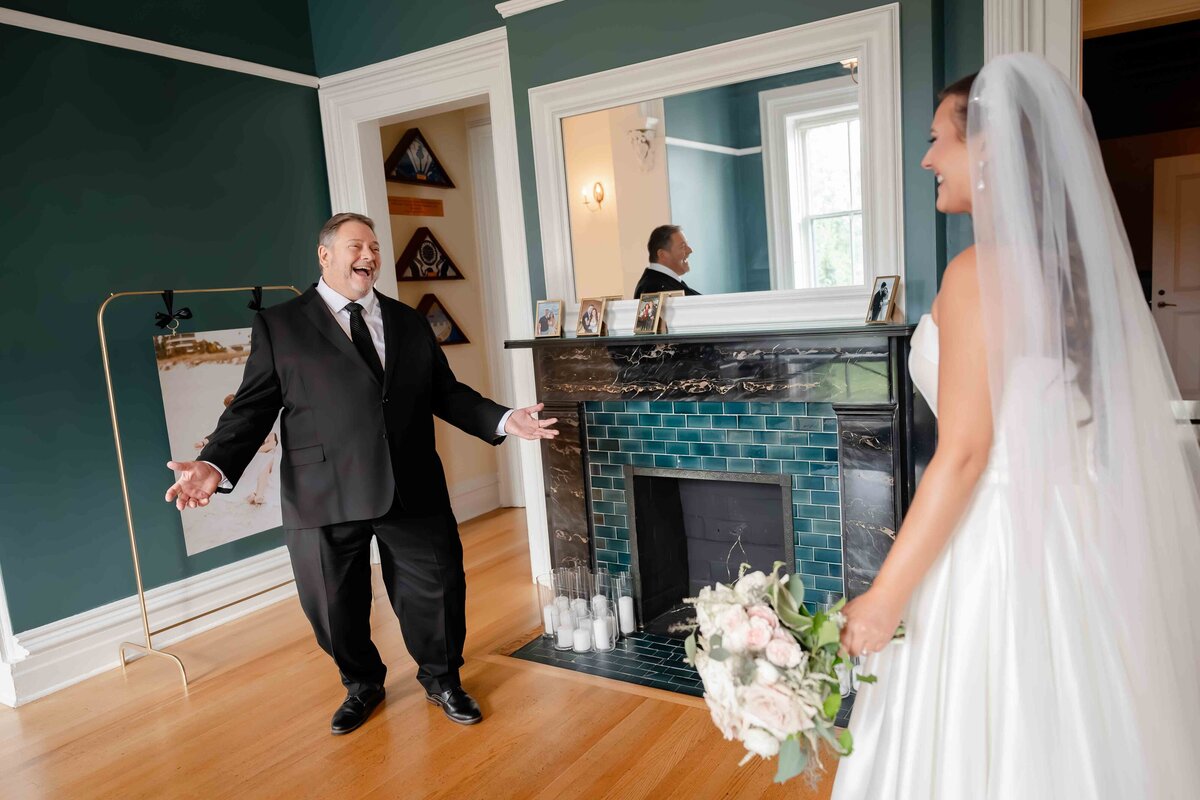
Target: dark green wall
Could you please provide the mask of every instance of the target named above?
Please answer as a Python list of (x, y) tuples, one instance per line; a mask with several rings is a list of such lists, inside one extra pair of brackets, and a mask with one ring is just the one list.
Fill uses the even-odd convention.
[(308, 74), (315, 74), (312, 39), (310, 35), (308, 10), (304, 0), (193, 0), (186, 2), (151, 0), (1, 0), (0, 6), (49, 18)]
[(334, 0), (308, 0), (315, 60), (318, 75), (323, 77), (397, 57), (493, 29), (503, 27), (503, 21), (495, 7), (497, 0), (451, 0), (447, 2), (419, 2), (415, 0), (361, 0), (350, 5)]
[[(608, 0), (602, 4), (568, 0), (510, 18), (507, 27), (522, 174), (522, 193), (534, 297), (544, 296), (544, 280), (529, 118), (528, 90), (532, 87), (881, 5), (867, 0), (768, 0), (735, 6), (720, 0), (664, 0), (650, 3), (639, 0)], [(942, 7), (931, 0), (901, 2), (901, 33), (905, 238), (907, 310), (911, 317), (928, 310), (935, 293), (940, 266), (938, 242), (943, 236), (934, 208), (934, 183), (919, 167), (934, 106), (932, 89), (941, 85)]]
[[(983, 0), (946, 0), (943, 14), (944, 26), (944, 79), (938, 89), (978, 70), (983, 66)], [(943, 254), (939, 261), (939, 281), (947, 261), (973, 243), (973, 232), (970, 218), (965, 215), (946, 216), (938, 214), (939, 218), (944, 222)]]
[[(316, 275), (314, 234), (330, 211), (316, 90), (0, 25), (0, 46), (7, 63), (20, 64), (2, 90), (6, 119), (0, 130), (0, 240), (6, 242), (1, 267), (6, 290), (0, 296), (0, 443), (0, 557), (14, 629), (25, 630), (131, 595), (134, 587), (95, 321), (98, 307), (110, 291), (284, 283), (306, 286)], [(188, 558), (183, 553), (179, 513), (161, 500), (170, 480), (165, 425), (151, 343), (156, 297), (116, 300), (107, 314), (114, 375), (137, 528), (149, 586), (168, 583), (282, 544), (277, 531)], [(191, 330), (248, 326), (247, 296), (182, 300), (197, 314)]]

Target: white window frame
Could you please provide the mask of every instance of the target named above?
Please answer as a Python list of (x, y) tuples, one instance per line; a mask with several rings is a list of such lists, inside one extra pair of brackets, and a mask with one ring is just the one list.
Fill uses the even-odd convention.
[[(899, 22), (899, 5), (895, 3), (530, 89), (529, 96), (533, 150), (547, 297), (564, 300), (564, 318), (571, 319), (578, 312), (570, 238), (568, 203), (574, 199), (566, 184), (561, 125), (563, 117), (826, 65), (848, 59), (858, 59), (862, 189), (864, 205), (864, 268), (869, 261), (875, 273), (904, 275)], [(778, 289), (768, 291), (676, 298), (665, 308), (671, 332), (774, 330), (864, 321), (866, 294), (836, 300), (804, 290)], [(637, 302), (629, 299), (609, 303), (609, 329), (632, 330)], [(899, 302), (897, 318), (903, 319), (903, 303)]]
[[(898, 274), (879, 270), (880, 259), (872, 256), (867, 237), (872, 212), (870, 198), (865, 190), (863, 125), (857, 85), (848, 76), (761, 92), (759, 98), (763, 169), (767, 200), (766, 208), (768, 245), (772, 286), (805, 293), (825, 303), (848, 308), (851, 314), (861, 311), (876, 274)], [(792, 256), (798, 249), (807, 254), (805, 264), (811, 271), (811, 248), (803, 235), (800, 243), (794, 241), (795, 221), (806, 219), (804, 188), (791, 181), (789, 162), (801, 159), (789, 128), (789, 119), (803, 115), (805, 127), (857, 119), (860, 124), (860, 193), (863, 234), (863, 285), (838, 287), (798, 287)]]

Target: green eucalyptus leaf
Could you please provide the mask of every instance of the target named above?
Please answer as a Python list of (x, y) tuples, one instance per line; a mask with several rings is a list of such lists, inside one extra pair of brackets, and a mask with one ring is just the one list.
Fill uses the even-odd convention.
[(838, 625), (832, 620), (827, 618), (821, 621), (818, 628), (818, 638), (817, 647), (823, 647), (830, 644), (835, 644), (839, 642), (840, 636), (840, 631)]
[(717, 647), (709, 650), (708, 656), (715, 661), (722, 662), (729, 658), (730, 652), (721, 647)]
[(709, 649), (717, 649), (722, 647), (723, 643), (723, 639), (720, 634), (716, 634), (709, 638), (708, 645)]
[(804, 598), (805, 587), (800, 575), (797, 573), (791, 575), (787, 583), (788, 593), (798, 606), (803, 606)]
[(802, 773), (807, 765), (807, 755), (801, 747), (797, 738), (790, 737), (781, 743), (778, 759), (778, 766), (777, 773), (774, 779), (775, 783), (783, 783)]

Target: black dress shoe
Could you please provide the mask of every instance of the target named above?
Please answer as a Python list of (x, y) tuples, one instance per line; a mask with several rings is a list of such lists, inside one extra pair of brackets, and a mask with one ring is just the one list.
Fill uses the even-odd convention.
[(332, 735), (341, 735), (353, 731), (362, 725), (369, 717), (371, 713), (383, 700), (386, 692), (382, 686), (374, 689), (369, 689), (357, 695), (349, 695), (332, 717), (331, 731)]
[(427, 698), (429, 702), (442, 708), (446, 716), (451, 720), (459, 724), (468, 725), (479, 723), (482, 719), (482, 714), (477, 702), (460, 686), (437, 694), (427, 693)]

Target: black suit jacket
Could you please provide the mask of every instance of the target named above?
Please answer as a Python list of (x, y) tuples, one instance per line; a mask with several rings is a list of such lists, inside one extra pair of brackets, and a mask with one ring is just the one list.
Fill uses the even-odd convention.
[(684, 291), (687, 296), (693, 296), (701, 294), (697, 290), (693, 289), (681, 280), (673, 278), (655, 270), (647, 268), (643, 273), (636, 286), (634, 295), (635, 299), (640, 298), (643, 294), (667, 291)]
[(506, 409), (457, 381), (427, 321), (406, 305), (378, 293), (385, 334), (385, 375), (381, 386), (314, 287), (296, 299), (263, 310), (254, 318), (251, 349), (241, 386), (198, 459), (215, 463), (235, 484), (267, 434), (281, 408), (282, 445), (281, 478), (283, 525), (289, 529), (313, 528), (342, 522), (374, 519), (387, 513), (398, 495), (405, 512), (421, 514), (449, 511), (450, 503), (441, 462), (435, 450), (433, 414), (494, 445), (504, 440), (494, 433)]

